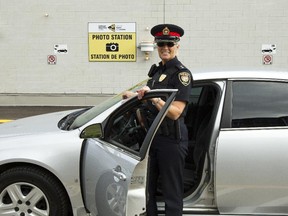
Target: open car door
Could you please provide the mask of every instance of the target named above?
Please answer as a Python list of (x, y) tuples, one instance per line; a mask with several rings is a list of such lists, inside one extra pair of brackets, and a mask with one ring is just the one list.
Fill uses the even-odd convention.
[[(83, 196), (86, 208), (93, 216), (126, 216), (143, 215), (146, 211), (146, 186), (148, 157), (148, 153), (151, 142), (160, 124), (163, 120), (169, 107), (176, 96), (177, 90), (152, 90), (147, 93), (141, 101), (136, 97), (132, 98), (125, 102), (112, 113), (109, 116), (102, 124), (91, 125), (82, 131), (82, 138), (85, 138), (81, 158), (81, 181)], [(157, 116), (147, 123), (147, 101), (151, 98), (160, 97), (166, 101), (165, 106), (158, 112)], [(97, 129), (101, 137), (96, 138)]]

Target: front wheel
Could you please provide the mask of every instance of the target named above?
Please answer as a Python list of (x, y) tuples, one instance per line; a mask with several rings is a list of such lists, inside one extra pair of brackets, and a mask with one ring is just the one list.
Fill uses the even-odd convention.
[(26, 166), (24, 167), (17, 167), (7, 170), (0, 174), (0, 215), (3, 216), (7, 215), (22, 216), (30, 216), (34, 215), (49, 216), (68, 216), (69, 208), (69, 203), (65, 192), (63, 188), (54, 177), (38, 168)]

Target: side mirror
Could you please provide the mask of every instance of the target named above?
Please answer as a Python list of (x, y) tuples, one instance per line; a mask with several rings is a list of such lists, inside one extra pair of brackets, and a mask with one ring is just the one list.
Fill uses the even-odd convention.
[(84, 139), (91, 138), (98, 138), (103, 136), (102, 127), (103, 126), (99, 123), (95, 124), (93, 124), (88, 126), (81, 132), (80, 137), (80, 138)]

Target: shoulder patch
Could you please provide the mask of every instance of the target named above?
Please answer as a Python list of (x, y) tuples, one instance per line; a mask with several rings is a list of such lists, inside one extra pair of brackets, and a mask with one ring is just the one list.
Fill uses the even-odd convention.
[(179, 80), (184, 86), (188, 86), (189, 85), (191, 81), (191, 77), (189, 73), (187, 72), (180, 72), (178, 75)]

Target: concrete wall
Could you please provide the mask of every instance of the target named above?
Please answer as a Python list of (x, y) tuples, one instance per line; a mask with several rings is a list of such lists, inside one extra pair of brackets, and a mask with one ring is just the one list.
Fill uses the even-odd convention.
[[(185, 34), (181, 41), (179, 58), (192, 72), (200, 68), (227, 68), (231, 67), (244, 68), (277, 68), (286, 69), (288, 65), (288, 0), (282, 0), (148, 0), (143, 1), (133, 0), (109, 0), (105, 1), (89, 0), (52, 0), (48, 1), (38, 0), (0, 0), (0, 105), (92, 105), (105, 98), (118, 93), (145, 78), (150, 65), (159, 61), (157, 50), (152, 53), (150, 60), (144, 61), (144, 53), (137, 49), (137, 62), (88, 62), (88, 22), (114, 23), (135, 22), (137, 44), (143, 40), (153, 40), (149, 31), (155, 24), (164, 23), (173, 23), (182, 26), (185, 30)], [(263, 56), (261, 49), (263, 44), (276, 44), (277, 49), (271, 65), (263, 65)], [(47, 55), (54, 55), (54, 44), (66, 44), (68, 48), (68, 54), (57, 54), (57, 65), (48, 65), (47, 60)]]

